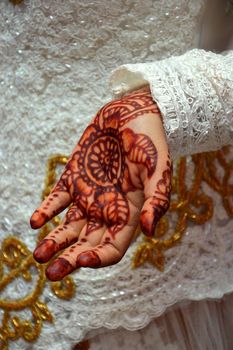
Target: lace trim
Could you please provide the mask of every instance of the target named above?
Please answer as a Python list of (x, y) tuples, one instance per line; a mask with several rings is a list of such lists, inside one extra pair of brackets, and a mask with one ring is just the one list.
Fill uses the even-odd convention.
[(116, 69), (110, 77), (110, 85), (114, 95), (120, 95), (149, 83), (151, 88), (152, 94), (154, 99), (157, 103), (163, 117), (167, 138), (173, 158), (185, 155), (206, 151), (216, 150), (225, 145), (233, 142), (233, 108), (232, 104), (233, 94), (233, 50), (225, 55), (219, 55), (202, 50), (194, 49), (181, 56), (170, 58), (152, 63), (129, 65), (124, 65)]

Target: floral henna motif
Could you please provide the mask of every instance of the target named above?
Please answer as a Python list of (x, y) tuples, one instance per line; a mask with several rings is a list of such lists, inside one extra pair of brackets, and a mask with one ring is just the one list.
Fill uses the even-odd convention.
[[(65, 224), (76, 223), (81, 220), (86, 221), (85, 232), (81, 232), (82, 238), (73, 246), (47, 268), (47, 277), (52, 280), (59, 280), (79, 266), (99, 267), (107, 263), (101, 260), (102, 255), (100, 249), (106, 249), (107, 244), (115, 247), (115, 240), (117, 235), (127, 225), (134, 227), (131, 220), (134, 216), (132, 208), (132, 195), (128, 193), (143, 189), (141, 170), (147, 174), (147, 179), (151, 178), (156, 169), (157, 159), (157, 150), (151, 139), (145, 134), (136, 132), (131, 121), (149, 114), (160, 114), (156, 104), (152, 99), (149, 89), (142, 89), (137, 92), (111, 102), (100, 109), (93, 121), (86, 129), (70, 158), (60, 179), (47, 200), (62, 204), (65, 197), (67, 206), (72, 203), (66, 215)], [(150, 204), (150, 222), (155, 222), (168, 208), (170, 188), (170, 163), (167, 163), (168, 168), (162, 173), (162, 178), (158, 183)], [(46, 262), (59, 250), (70, 246), (74, 242), (78, 240), (78, 235), (72, 240), (65, 239), (61, 243), (57, 243), (56, 230), (39, 244), (34, 253), (36, 260), (42, 262)], [(95, 237), (93, 232), (98, 230), (108, 234), (103, 243), (94, 248), (90, 249), (91, 238)], [(39, 219), (42, 223), (52, 216), (46, 201), (44, 211), (48, 213), (48, 217)], [(76, 266), (70, 263), (67, 258), (71, 254), (75, 254)], [(117, 255), (112, 259), (111, 264), (119, 261), (120, 255), (117, 248)], [(84, 249), (85, 242), (89, 242), (85, 251), (78, 253), (77, 247)], [(52, 214), (56, 214), (61, 211), (61, 205), (57, 211), (54, 204)], [(37, 218), (33, 226), (38, 228)], [(143, 225), (143, 211), (140, 221)]]
[(66, 185), (62, 182), (64, 181), (59, 181), (56, 185), (54, 189), (53, 189), (51, 193), (52, 193), (54, 197), (58, 194), (55, 193), (58, 191), (67, 191)]
[(96, 180), (100, 185), (104, 185), (108, 181), (115, 183), (119, 175), (120, 168), (119, 165), (121, 161), (121, 153), (119, 149), (119, 144), (112, 136), (108, 136), (97, 140), (88, 151), (87, 158), (87, 162), (89, 166), (90, 176)]
[[(147, 169), (148, 177), (151, 177), (155, 170), (157, 161), (157, 151), (153, 143), (148, 136), (141, 134), (137, 134), (129, 128), (124, 127), (128, 122), (146, 113), (158, 113), (158, 109), (147, 89), (137, 93), (133, 97), (127, 96), (120, 100), (114, 101), (106, 105), (99, 111), (92, 124), (88, 126), (78, 144), (60, 180), (61, 184), (53, 190), (56, 192), (57, 188), (61, 191), (69, 189), (74, 203), (66, 217), (66, 223), (82, 218), (86, 215), (88, 222), (86, 236), (100, 227), (105, 222), (113, 238), (127, 223), (129, 219), (129, 206), (126, 194), (137, 189), (134, 185), (131, 178), (129, 166), (130, 162), (143, 166)], [(77, 210), (79, 213), (77, 218)]]
[[(171, 187), (171, 163), (168, 156), (167, 166), (157, 184), (153, 185), (158, 156), (156, 147), (149, 136), (137, 131), (143, 121), (129, 123), (137, 118), (152, 114), (160, 114), (156, 104), (152, 99), (149, 89), (142, 89), (118, 100), (113, 101), (101, 108), (92, 122), (86, 129), (71, 156), (59, 181), (41, 207), (33, 216), (32, 224), (34, 228), (41, 226), (52, 217), (71, 204), (66, 215), (64, 224), (54, 230), (39, 244), (34, 253), (35, 258), (39, 263), (47, 262), (60, 250), (69, 247), (61, 256), (53, 261), (46, 271), (47, 277), (52, 280), (59, 280), (79, 267), (89, 267), (96, 268), (119, 262), (128, 245), (131, 235), (137, 223), (138, 214), (143, 200), (143, 187), (149, 183), (152, 190), (150, 197), (145, 201), (140, 219), (143, 232), (149, 235), (153, 235), (157, 221), (168, 210)], [(126, 237), (121, 236), (126, 230)], [(145, 193), (149, 193), (146, 186)], [(69, 233), (69, 227), (73, 228)], [(151, 119), (147, 118), (146, 122)]]
[(102, 222), (104, 222), (109, 229), (110, 234), (111, 233), (113, 238), (118, 231), (128, 222), (129, 213), (129, 209), (127, 199), (124, 195), (118, 192), (113, 188), (107, 188), (107, 191), (99, 192), (95, 193), (94, 201), (88, 210), (88, 217), (89, 221), (86, 233), (87, 236), (93, 231), (97, 229), (102, 226)]

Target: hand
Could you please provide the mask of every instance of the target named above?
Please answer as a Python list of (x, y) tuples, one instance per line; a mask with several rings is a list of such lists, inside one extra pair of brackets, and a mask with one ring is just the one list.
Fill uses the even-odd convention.
[(34, 252), (34, 259), (41, 263), (46, 263), (58, 252), (66, 248), (46, 269), (47, 277), (51, 280), (59, 280), (79, 267), (89, 267), (96, 268), (111, 265), (120, 261), (127, 249), (140, 219), (141, 229), (145, 234), (150, 236), (154, 234), (156, 224), (160, 218), (168, 210), (171, 187), (171, 164), (160, 114), (156, 104), (151, 97), (150, 90), (146, 87), (107, 104), (99, 111), (80, 139), (71, 156), (60, 179), (49, 195), (31, 217), (31, 227), (36, 229), (42, 226), (53, 217), (69, 206), (64, 221), (41, 241)]

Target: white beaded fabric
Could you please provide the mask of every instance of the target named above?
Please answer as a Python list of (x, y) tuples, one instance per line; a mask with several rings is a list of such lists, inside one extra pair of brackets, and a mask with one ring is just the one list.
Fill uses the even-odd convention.
[[(51, 154), (58, 153), (69, 154), (92, 116), (110, 97), (106, 83), (111, 70), (122, 64), (153, 61), (184, 52), (197, 46), (200, 21), (204, 2), (191, 0), (159, 1), (145, 0), (141, 7), (141, 0), (95, 1), (29, 0), (16, 7), (7, 0), (1, 0), (0, 5), (0, 118), (1, 122), (0, 153), (0, 217), (1, 239), (13, 234), (26, 243), (32, 251), (35, 246), (35, 234), (30, 228), (28, 222), (31, 213), (39, 205), (45, 172), (46, 161)], [(33, 345), (28, 345), (22, 339), (10, 344), (10, 349), (46, 349), (55, 350), (68, 348), (68, 344), (79, 342), (89, 331), (104, 327), (113, 329), (120, 326), (133, 330), (144, 327), (153, 318), (163, 313), (168, 306), (185, 299), (200, 300), (206, 298), (218, 298), (233, 290), (232, 224), (222, 206), (219, 196), (206, 187), (215, 202), (216, 211), (212, 220), (201, 226), (190, 225), (181, 244), (167, 252), (166, 267), (163, 273), (148, 265), (135, 270), (131, 270), (131, 259), (138, 242), (133, 244), (121, 262), (115, 266), (98, 270), (82, 269), (73, 275), (77, 288), (75, 296), (71, 301), (60, 301), (47, 286), (41, 299), (47, 303), (54, 316), (55, 321), (53, 325), (45, 323), (38, 341)], [(1, 296), (15, 299), (26, 294), (32, 287), (19, 278), (7, 288)], [(178, 138), (175, 142), (182, 148)]]
[(175, 158), (201, 152), (217, 150), (222, 146), (232, 143), (233, 135), (233, 50), (219, 54), (198, 49), (193, 49), (180, 56), (174, 56), (164, 60), (141, 64), (128, 64), (117, 68), (110, 78), (110, 84), (114, 94), (117, 96), (141, 87), (149, 83), (153, 98), (157, 103), (163, 117), (164, 125), (172, 157)]

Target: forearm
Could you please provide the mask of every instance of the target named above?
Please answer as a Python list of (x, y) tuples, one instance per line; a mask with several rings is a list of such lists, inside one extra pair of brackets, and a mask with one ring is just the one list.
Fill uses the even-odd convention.
[(230, 51), (225, 55), (216, 54), (202, 50), (195, 49), (179, 57), (172, 57), (164, 60), (151, 63), (128, 65), (123, 66), (114, 71), (110, 81), (111, 88), (116, 95), (123, 94), (127, 91), (136, 89), (149, 83), (152, 95), (158, 106), (161, 112), (168, 143), (173, 158), (180, 156), (206, 151), (216, 150), (226, 144), (233, 143), (233, 51)]

